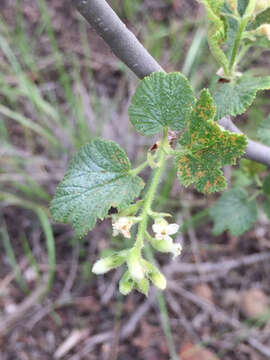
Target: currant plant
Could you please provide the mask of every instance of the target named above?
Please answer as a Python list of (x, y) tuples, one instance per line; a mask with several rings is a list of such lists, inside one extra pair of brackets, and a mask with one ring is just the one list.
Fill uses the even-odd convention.
[[(234, 165), (238, 159), (244, 155), (248, 142), (245, 135), (227, 131), (217, 122), (225, 116), (234, 116), (244, 113), (253, 102), (258, 91), (270, 89), (270, 76), (257, 77), (239, 72), (239, 64), (250, 47), (255, 46), (270, 47), (270, 1), (238, 0), (200, 0), (206, 9), (208, 21), (208, 37), (209, 47), (220, 67), (218, 71), (219, 81), (212, 95), (208, 89), (203, 89), (197, 99), (187, 79), (179, 72), (169, 73), (155, 72), (143, 79), (139, 84), (132, 98), (129, 110), (129, 118), (136, 131), (143, 136), (159, 135), (159, 139), (145, 156), (145, 161), (137, 167), (132, 167), (126, 153), (116, 143), (98, 138), (83, 146), (74, 157), (64, 178), (58, 186), (55, 196), (51, 204), (51, 212), (56, 222), (72, 223), (76, 236), (81, 237), (94, 227), (98, 219), (112, 218), (112, 235), (133, 239), (131, 248), (113, 252), (110, 256), (102, 258), (95, 263), (92, 270), (97, 274), (103, 274), (122, 265), (126, 268), (119, 285), (120, 292), (125, 295), (135, 289), (147, 295), (150, 281), (160, 289), (166, 288), (166, 279), (156, 266), (144, 258), (143, 252), (146, 246), (150, 245), (159, 252), (170, 253), (175, 257), (181, 253), (181, 245), (174, 242), (172, 236), (178, 232), (180, 226), (171, 221), (172, 215), (155, 211), (153, 206), (158, 187), (169, 159), (173, 158), (179, 182), (186, 186), (193, 185), (199, 191), (206, 194), (226, 190), (226, 181), (222, 171), (223, 165)], [(214, 233), (218, 234), (228, 229), (234, 235), (239, 235), (250, 228), (257, 218), (256, 197), (264, 192), (266, 199), (264, 208), (270, 219), (270, 174), (261, 182), (259, 174), (261, 170), (246, 182), (248, 189), (236, 187), (223, 193), (210, 212), (214, 222)], [(257, 134), (261, 140), (270, 144), (269, 118), (261, 126)], [(147, 186), (139, 175), (147, 166), (151, 170)], [(254, 188), (253, 179), (259, 190), (250, 196), (249, 191)], [(245, 176), (240, 167), (238, 175)], [(115, 209), (114, 214), (110, 214), (111, 207)]]

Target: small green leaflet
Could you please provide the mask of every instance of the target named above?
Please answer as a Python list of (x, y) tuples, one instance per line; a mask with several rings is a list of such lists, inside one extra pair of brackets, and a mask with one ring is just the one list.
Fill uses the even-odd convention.
[(216, 115), (215, 120), (219, 120), (227, 115), (235, 116), (244, 113), (254, 100), (256, 96), (257, 91), (270, 89), (270, 76), (260, 77), (243, 76), (239, 78), (228, 83), (219, 84), (217, 90), (213, 96), (215, 102), (216, 108)]
[(144, 78), (137, 88), (132, 98), (131, 104), (129, 108), (129, 114), (131, 122), (138, 132), (144, 135), (153, 135), (161, 132), (163, 128), (168, 126), (172, 130), (180, 130), (184, 128), (188, 117), (195, 99), (192, 89), (187, 79), (181, 73), (171, 73), (167, 74), (160, 72), (156, 72)]
[(205, 7), (207, 15), (208, 21), (208, 41), (210, 50), (216, 59), (222, 66), (226, 71), (228, 67), (228, 60), (221, 46), (226, 39), (226, 32), (225, 23), (221, 15), (220, 15), (222, 8), (224, 4), (224, 0), (199, 0)]
[(221, 191), (227, 186), (221, 170), (222, 166), (228, 164), (235, 164), (237, 158), (244, 154), (247, 145), (247, 141), (245, 136), (224, 131), (212, 120), (215, 114), (215, 108), (213, 104), (213, 100), (208, 90), (204, 89), (201, 93), (200, 97), (191, 114), (186, 130), (179, 141), (184, 148), (177, 157), (177, 168), (179, 181), (186, 186), (190, 186), (193, 182), (195, 187), (198, 191), (205, 193), (208, 192)]
[(270, 146), (270, 114), (266, 119), (265, 118), (259, 126), (257, 134), (260, 141), (261, 141), (266, 145)]
[(258, 14), (257, 15), (253, 21), (248, 25), (247, 29), (250, 30), (256, 29), (260, 26), (264, 24), (270, 24), (270, 7), (266, 9)]
[(237, 8), (240, 15), (243, 16), (246, 10), (247, 6), (249, 2), (249, 0), (238, 0), (237, 3)]
[(55, 196), (51, 204), (51, 212), (55, 221), (67, 223), (71, 222), (76, 233), (80, 237), (93, 228), (98, 218), (103, 219), (107, 214), (111, 207), (115, 207), (121, 210), (128, 206), (134, 198), (138, 196), (144, 185), (142, 179), (137, 176), (133, 176), (130, 172), (130, 163), (125, 153), (118, 145), (111, 141), (107, 141), (100, 139), (96, 139), (82, 147), (71, 162), (68, 170), (62, 182), (58, 185)]
[(246, 191), (242, 189), (235, 188), (224, 192), (215, 204), (210, 210), (210, 214), (214, 222), (214, 227), (213, 231), (214, 235), (218, 235), (226, 230), (230, 231), (231, 235), (238, 236), (242, 234), (246, 231), (250, 229), (253, 224), (257, 221), (257, 205), (255, 200), (249, 200), (248, 195)]
[(226, 34), (227, 34), (226, 38), (226, 42), (224, 45), (226, 50), (226, 54), (229, 59), (231, 56), (236, 37), (238, 32), (239, 24), (237, 20), (231, 16), (233, 13), (231, 7), (229, 6), (225, 3), (223, 7), (222, 11), (225, 15), (224, 16), (226, 20)]

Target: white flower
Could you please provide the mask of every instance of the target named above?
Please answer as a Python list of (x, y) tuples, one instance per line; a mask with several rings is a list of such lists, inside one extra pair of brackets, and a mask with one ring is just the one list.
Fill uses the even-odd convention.
[(112, 224), (113, 232), (113, 236), (117, 236), (118, 234), (122, 234), (124, 237), (129, 238), (131, 237), (130, 232), (130, 230), (134, 223), (130, 218), (126, 217), (121, 217), (114, 220), (113, 220)]
[(165, 220), (163, 219), (159, 219), (153, 224), (152, 228), (155, 234), (155, 238), (158, 240), (165, 240), (168, 242), (172, 242), (172, 239), (170, 235), (172, 235), (178, 232), (179, 226), (178, 224), (167, 224), (169, 223)]

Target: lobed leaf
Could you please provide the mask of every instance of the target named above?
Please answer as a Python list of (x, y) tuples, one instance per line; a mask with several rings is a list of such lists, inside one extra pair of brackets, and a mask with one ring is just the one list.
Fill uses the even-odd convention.
[(168, 126), (170, 129), (178, 131), (184, 128), (188, 117), (195, 99), (192, 89), (187, 79), (180, 73), (171, 73), (167, 74), (160, 72), (156, 72), (144, 78), (137, 88), (135, 93), (132, 98), (131, 104), (129, 108), (129, 114), (131, 122), (138, 132), (144, 135), (152, 135), (161, 132), (163, 128)]
[(222, 195), (215, 204), (210, 210), (210, 214), (214, 222), (213, 234), (218, 235), (226, 230), (230, 231), (231, 235), (235, 236), (239, 236), (249, 229), (256, 222), (257, 218), (257, 205), (255, 200), (249, 200), (248, 195), (246, 191), (242, 189), (232, 189), (223, 193)]
[(270, 114), (268, 117), (263, 120), (259, 126), (257, 134), (260, 141), (261, 141), (266, 145), (270, 146)]
[(193, 184), (197, 190), (206, 193), (223, 190), (227, 186), (221, 170), (222, 165), (231, 164), (235, 164), (237, 158), (243, 154), (247, 145), (247, 141), (245, 136), (228, 132), (224, 130), (217, 124), (213, 120), (215, 113), (215, 109), (212, 98), (208, 90), (204, 89), (201, 93), (200, 97), (191, 114), (186, 131), (179, 140), (180, 144), (186, 148), (177, 157), (177, 168), (179, 181), (186, 186)]
[(216, 115), (215, 120), (219, 120), (227, 115), (235, 116), (244, 113), (254, 100), (256, 96), (257, 91), (270, 89), (270, 76), (260, 77), (243, 76), (235, 80), (233, 80), (229, 83), (225, 83), (219, 84), (217, 90), (213, 96), (215, 102), (216, 110)]
[(71, 162), (68, 170), (62, 182), (58, 185), (55, 196), (51, 204), (51, 212), (55, 221), (67, 223), (71, 222), (77, 235), (82, 236), (89, 230), (93, 228), (98, 218), (103, 219), (107, 214), (111, 207), (115, 207), (121, 210), (128, 206), (135, 197), (138, 196), (144, 185), (143, 181), (137, 176), (133, 176), (130, 172), (130, 163), (125, 153), (118, 145), (111, 141), (107, 141), (100, 139), (96, 139), (82, 147)]

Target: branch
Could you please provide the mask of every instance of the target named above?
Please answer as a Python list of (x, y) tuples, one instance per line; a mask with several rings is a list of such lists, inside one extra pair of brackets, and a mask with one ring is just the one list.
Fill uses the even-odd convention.
[[(130, 32), (118, 16), (112, 9), (105, 0), (72, 0), (74, 5), (90, 24), (104, 40), (116, 56), (120, 59), (141, 79), (153, 72), (160, 71), (164, 71), (160, 65), (156, 61), (141, 44), (131, 31)], [(259, 162), (266, 165), (270, 166), (270, 147), (261, 144), (251, 140), (248, 140), (248, 144), (245, 155), (246, 158)], [(224, 128), (232, 132), (241, 133), (241, 132), (233, 123), (229, 117), (226, 117), (219, 121), (219, 122)]]
[(137, 39), (132, 32), (128, 30), (126, 26), (108, 4), (105, 0), (72, 0), (74, 5), (85, 18), (108, 45), (114, 54), (120, 59), (141, 79), (153, 72), (159, 71), (164, 71), (161, 67)]

